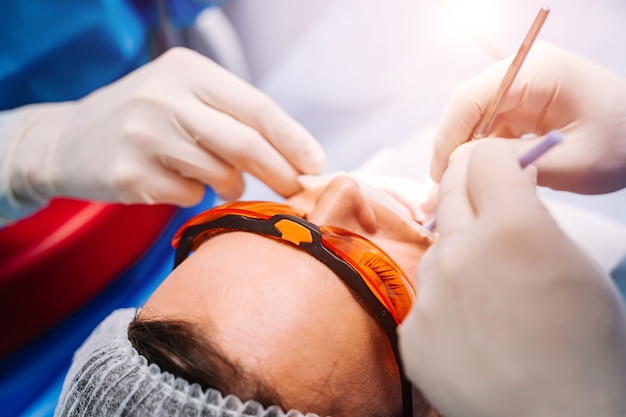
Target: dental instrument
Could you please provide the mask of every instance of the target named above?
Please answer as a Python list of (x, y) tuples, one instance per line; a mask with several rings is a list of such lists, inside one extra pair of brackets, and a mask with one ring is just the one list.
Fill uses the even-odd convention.
[(494, 98), (490, 103), (481, 119), (470, 136), (469, 140), (483, 138), (487, 136), (491, 130), (494, 119), (511, 86), (541, 29), (550, 11), (549, 7), (543, 6), (538, 13), (508, 69), (498, 89)]
[[(554, 146), (563, 140), (562, 134), (558, 131), (554, 130), (549, 132), (542, 140), (519, 157), (518, 161), (521, 167), (524, 168), (536, 160)], [(428, 230), (433, 232), (436, 227), (436, 218), (435, 215), (424, 227)]]
[[(540, 9), (517, 52), (499, 86), (493, 99), (489, 104), (480, 120), (470, 135), (467, 141), (483, 138), (487, 136), (491, 130), (492, 126), (499, 109), (510, 89), (520, 69), (540, 31), (550, 11), (549, 7), (543, 6)], [(425, 226), (426, 230), (433, 231), (436, 226), (436, 220), (434, 216)], [(535, 158), (539, 156), (548, 149), (556, 143), (554, 143), (537, 155)], [(524, 155), (522, 156), (528, 158), (528, 156)]]

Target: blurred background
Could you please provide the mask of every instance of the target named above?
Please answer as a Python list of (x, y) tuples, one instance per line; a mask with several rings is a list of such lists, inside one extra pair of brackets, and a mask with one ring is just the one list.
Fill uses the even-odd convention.
[[(266, 93), (311, 132), (325, 147), (328, 157), (326, 172), (349, 171), (382, 159), (384, 167), (418, 181), (426, 181), (433, 128), (454, 88), (492, 63), (516, 53), (539, 9), (546, 5), (552, 10), (537, 38), (582, 55), (626, 77), (626, 1), (620, 0), (377, 0), (225, 0), (221, 9), (211, 8), (197, 16), (199, 30), (206, 32), (207, 54)], [(0, 417), (16, 416), (29, 417), (52, 415), (72, 353), (103, 317), (115, 308), (140, 305), (172, 268), (172, 251), (168, 241), (183, 220), (214, 203), (211, 193), (199, 207), (178, 211), (170, 207), (154, 207), (146, 214), (145, 207), (114, 207), (95, 204), (71, 205), (72, 213), (53, 201), (46, 217), (38, 217), (0, 231), (0, 297), (0, 330), (4, 337), (0, 362)], [(602, 196), (580, 196), (541, 188), (540, 195), (588, 214), (573, 217), (574, 222), (585, 219), (617, 233), (596, 236), (606, 247), (626, 248), (626, 190)], [(58, 19), (35, 21), (36, 28), (25, 33), (35, 47), (47, 39), (47, 28), (65, 29), (64, 19), (80, 6), (96, 5), (104, 10), (123, 10), (124, 22), (116, 15), (93, 14), (108, 19), (107, 31), (130, 22), (138, 43), (148, 37), (143, 33), (155, 16), (147, 12), (157, 0), (59, 0)], [(0, 16), (20, 9), (24, 16), (33, 16), (27, 7), (49, 7), (45, 0), (34, 6), (15, 0), (6, 0), (0, 4)], [(249, 176), (245, 199), (277, 199), (271, 191)], [(201, 10), (206, 6), (202, 0), (158, 0), (175, 10)], [(177, 22), (159, 33), (162, 46), (177, 44)], [(3, 26), (0, 30), (0, 70), (6, 62), (5, 44), (10, 30)], [(95, 70), (108, 67), (106, 57), (96, 56), (91, 63)], [(27, 228), (41, 245), (31, 246), (24, 232)], [(64, 65), (58, 73), (71, 79), (71, 65)], [(16, 28), (23, 28), (19, 19), (8, 20)], [(50, 215), (62, 228), (50, 227)], [(46, 67), (37, 67), (38, 74), (46, 77)], [(88, 44), (81, 53), (95, 53)], [(626, 263), (622, 262), (621, 276), (626, 276)], [(117, 234), (106, 235), (115, 226)]]
[[(237, 30), (248, 62), (250, 80), (274, 99), (314, 134), (327, 150), (329, 159), (326, 169), (330, 172), (355, 168), (383, 146), (392, 146), (435, 124), (456, 85), (479, 72), (493, 62), (515, 54), (540, 8), (547, 5), (551, 11), (538, 37), (590, 59), (626, 77), (626, 54), (622, 52), (626, 41), (626, 2), (619, 0), (600, 0), (592, 2), (584, 0), (391, 0), (300, 0), (296, 2), (288, 0), (228, 0), (223, 8)], [(545, 194), (626, 223), (626, 191), (600, 196), (583, 196), (540, 190)], [(422, 177), (427, 170), (428, 155), (415, 155), (415, 174)], [(257, 184), (246, 193), (248, 198), (272, 196), (262, 185)], [(424, 135), (424, 150), (428, 154), (428, 135)]]

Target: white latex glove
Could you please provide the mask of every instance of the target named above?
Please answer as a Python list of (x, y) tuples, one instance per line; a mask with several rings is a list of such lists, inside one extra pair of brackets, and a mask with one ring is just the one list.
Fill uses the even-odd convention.
[(120, 80), (75, 102), (32, 105), (4, 113), (0, 119), (2, 192), (15, 204), (43, 205), (52, 196), (66, 196), (96, 200), (130, 203), (171, 203), (183, 206), (191, 205), (201, 200), (207, 183), (224, 199), (234, 199), (242, 193), (244, 186), (242, 171), (251, 173), (284, 197), (300, 189), (296, 178), (299, 173), (318, 173), (323, 168), (324, 154), (320, 146), (302, 126), (291, 118), (266, 96), (200, 54), (187, 49), (175, 48)]
[[(537, 42), (531, 50), (512, 86), (495, 120), (490, 136), (505, 138), (518, 138), (525, 134), (543, 135), (551, 130), (559, 129), (567, 140), (537, 162), (539, 184), (553, 188), (588, 194), (611, 192), (626, 186), (626, 79), (578, 56), (542, 42)], [(435, 181), (439, 181), (452, 153), (458, 146), (467, 141), (500, 84), (509, 65), (509, 60), (492, 65), (480, 74), (463, 83), (456, 89), (444, 111), (435, 138), (431, 175)], [(537, 140), (516, 140), (519, 155), (532, 146)]]
[(576, 245), (563, 234), (535, 194), (535, 186), (527, 176), (534, 173), (531, 168), (521, 172), (513, 147), (506, 141), (482, 140), (470, 156), (453, 161), (443, 177), (437, 211), (439, 238), (424, 254), (418, 271), (417, 298), (410, 313), (399, 329), (401, 355), (408, 376), (446, 417), (469, 417), (626, 416), (626, 310), (613, 283)]

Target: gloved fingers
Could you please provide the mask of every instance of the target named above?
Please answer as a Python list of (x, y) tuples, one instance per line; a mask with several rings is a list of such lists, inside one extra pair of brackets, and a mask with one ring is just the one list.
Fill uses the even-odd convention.
[(506, 70), (508, 62), (504, 61), (491, 65), (481, 73), (461, 83), (454, 91), (443, 112), (434, 137), (433, 150), (430, 173), (433, 180), (439, 182), (449, 162), (449, 157), (453, 150), (463, 143), (469, 140), (472, 133), (496, 92), (500, 82)]
[(408, 378), (416, 385), (424, 389), (421, 383), (430, 379), (422, 372), (428, 372), (428, 367), (423, 364), (434, 363), (429, 361), (432, 351), (427, 348), (429, 331), (428, 326), (424, 326), (424, 321), (428, 314), (428, 308), (422, 304), (429, 301), (427, 296), (426, 298), (417, 291), (417, 298), (412, 307), (410, 312), (398, 328), (398, 340), (400, 353), (404, 367), (404, 371)]
[(449, 157), (449, 163), (450, 165), (458, 159), (465, 157), (469, 157), (474, 148), (481, 142), (475, 139), (475, 141), (471, 141), (463, 143), (453, 150)]
[(244, 190), (245, 184), (243, 176), (235, 167), (212, 154), (208, 153), (204, 150), (190, 144), (188, 149), (184, 151), (173, 152), (163, 157), (162, 162), (167, 169), (176, 173), (182, 178), (187, 178), (195, 181), (201, 184), (209, 185), (213, 190), (217, 194), (224, 200), (232, 200), (240, 197)]
[(319, 144), (303, 126), (292, 118), (267, 96), (210, 60), (203, 59), (194, 64), (192, 77), (194, 85), (192, 87), (197, 98), (207, 106), (217, 109), (244, 124), (257, 131), (300, 173), (310, 174), (319, 173), (323, 167), (325, 159), (324, 151)]
[[(558, 130), (565, 136), (563, 141), (532, 164), (538, 168), (537, 184), (555, 189), (575, 192), (581, 194), (595, 194), (611, 192), (621, 189), (626, 183), (626, 177), (622, 175), (616, 175), (612, 170), (618, 167), (615, 162), (621, 160), (619, 147), (606, 148), (605, 145), (616, 145), (605, 141), (603, 135), (607, 134), (595, 126), (585, 125), (574, 125)], [(519, 153), (525, 151), (540, 139), (514, 141)]]
[(185, 207), (194, 205), (200, 202), (206, 191), (205, 185), (193, 179), (183, 177), (176, 172), (164, 168), (150, 173), (150, 181), (146, 182), (144, 177), (134, 185), (128, 183), (118, 191), (120, 197), (115, 199), (128, 204), (132, 203), (155, 204), (172, 204)]
[[(574, 101), (569, 96), (572, 92), (570, 87), (563, 86), (566, 76), (561, 69), (555, 70), (561, 63), (562, 51), (544, 42), (539, 41), (535, 44), (502, 102), (494, 119), (489, 135), (497, 137), (519, 138), (523, 135), (530, 134), (542, 135), (552, 130), (564, 127), (575, 121), (580, 115)], [(495, 74), (491, 74), (487, 70), (478, 77), (489, 77), (494, 81), (500, 82), (508, 68), (508, 61), (502, 61), (492, 66)]]
[[(454, 319), (457, 314), (456, 308), (449, 308), (458, 304), (456, 291), (450, 291), (446, 283), (459, 278), (460, 284), (452, 282), (452, 289), (464, 285), (464, 274), (443, 274), (440, 265), (459, 270), (440, 254), (440, 249), (444, 251), (439, 242), (431, 246), (422, 256), (418, 270), (418, 279), (416, 283), (416, 299), (408, 315), (398, 327), (399, 347), (405, 373), (410, 380), (424, 392), (428, 393), (430, 402), (441, 403), (437, 397), (441, 395), (446, 395), (447, 377), (458, 374), (450, 368), (456, 365), (446, 360), (446, 353), (439, 348), (445, 340), (463, 332), (462, 324)], [(446, 248), (448, 254), (455, 255)], [(445, 322), (444, 328), (440, 325)]]
[(299, 172), (285, 159), (283, 155), (268, 142), (264, 136), (251, 127), (224, 113), (198, 103), (186, 107), (187, 112), (181, 116), (183, 126), (203, 148), (220, 159), (233, 166), (238, 170), (248, 172), (269, 186), (282, 196), (289, 196), (302, 189), (296, 179)]
[[(543, 136), (536, 136), (538, 137), (523, 139), (511, 139), (496, 137), (490, 137), (489, 140), (498, 141), (508, 141), (515, 150), (518, 157), (530, 149), (543, 139)], [(467, 142), (461, 145), (454, 150), (450, 156), (450, 164), (454, 163), (454, 161), (460, 158), (465, 157), (470, 155), (474, 149), (483, 142), (479, 140), (474, 140), (476, 141)], [(525, 168), (524, 172), (528, 172), (527, 178), (536, 185), (537, 181), (537, 171), (535, 165), (532, 165)]]
[(562, 111), (568, 98), (560, 96), (557, 79), (550, 85), (544, 79), (539, 80), (521, 77), (510, 91), (503, 103), (499, 113), (495, 118), (489, 135), (493, 137), (518, 139), (528, 135), (543, 135), (554, 129), (563, 129), (576, 122), (580, 115), (573, 111)]
[[(225, 199), (237, 198), (243, 192), (244, 182), (241, 173), (232, 165), (207, 151), (197, 144), (189, 131), (174, 116), (152, 122), (147, 129), (142, 129), (140, 133), (133, 132), (132, 147), (109, 157), (113, 160), (108, 165), (107, 181), (110, 187), (121, 194), (135, 196), (143, 193), (143, 197), (132, 197), (148, 203), (170, 203), (187, 206), (197, 203), (202, 197), (207, 184), (219, 195)], [(124, 201), (128, 202), (128, 196)]]
[(528, 178), (528, 174), (524, 173), (519, 165), (516, 152), (510, 142), (496, 139), (482, 140), (469, 157), (467, 176), (467, 191), (477, 216), (487, 219), (493, 219), (504, 218), (505, 220), (526, 218), (525, 214), (530, 213), (543, 206), (537, 197), (535, 186)]
[[(616, 153), (616, 148), (608, 150), (603, 147), (607, 144), (601, 136), (603, 132), (594, 125), (578, 125), (574, 123), (559, 130), (565, 138), (563, 142), (542, 156), (524, 171), (532, 183), (560, 190), (570, 191), (582, 194), (595, 194), (615, 191), (623, 188), (626, 183), (625, 176), (612, 174), (610, 162), (620, 158), (611, 159)], [(521, 139), (505, 139), (493, 138), (493, 140), (506, 140), (514, 147), (516, 155), (520, 156), (542, 140), (544, 136), (538, 136)], [(483, 141), (473, 141), (457, 147), (450, 156), (450, 162), (459, 157), (470, 152)]]
[(446, 171), (439, 186), (438, 204), (436, 209), (437, 221), (437, 226), (440, 236), (451, 234), (456, 231), (463, 229), (473, 222), (474, 216), (474, 211), (467, 194), (466, 183), (468, 161), (469, 157), (458, 158)]
[[(489, 132), (482, 132), (490, 136), (516, 138), (529, 133), (544, 134), (551, 130), (564, 127), (573, 122), (578, 115), (574, 111), (563, 112), (561, 107), (568, 104), (567, 97), (563, 97), (560, 89), (562, 74), (558, 71), (549, 72), (544, 61), (558, 51), (546, 43), (537, 42), (525, 62), (499, 107)], [(510, 65), (511, 58), (492, 64), (479, 74), (463, 82), (456, 88), (444, 110), (434, 140), (434, 152), (431, 164), (431, 177), (438, 182), (449, 162), (449, 156), (457, 147), (468, 140), (474, 131), (494, 97)]]

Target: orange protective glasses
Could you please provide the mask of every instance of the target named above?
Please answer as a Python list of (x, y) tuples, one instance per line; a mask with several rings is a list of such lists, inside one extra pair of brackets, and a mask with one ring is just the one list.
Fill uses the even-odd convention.
[(398, 348), (396, 329), (398, 324), (407, 316), (415, 298), (415, 291), (411, 282), (399, 266), (379, 247), (367, 239), (344, 229), (328, 226), (318, 226), (306, 220), (306, 212), (285, 204), (254, 201), (256, 202), (232, 202), (211, 209), (192, 218), (183, 225), (174, 236), (172, 244), (176, 251), (174, 268), (181, 263), (206, 240), (223, 233), (242, 231), (258, 234), (296, 247), (308, 253), (326, 265), (340, 278), (364, 299), (374, 311), (390, 342), (395, 358), (400, 370), (404, 413), (405, 417), (412, 417), (412, 386), (404, 375)]
[(379, 247), (367, 239), (344, 229), (328, 226), (318, 226), (306, 220), (306, 212), (284, 204), (269, 202), (232, 202), (211, 209), (192, 218), (181, 227), (172, 240), (172, 244), (176, 250), (175, 267), (179, 264), (204, 241), (216, 235), (231, 231), (246, 231), (273, 238), (297, 247), (312, 255), (328, 266), (359, 293), (363, 296), (362, 283), (366, 284), (369, 289), (368, 293), (372, 293), (387, 311), (383, 314), (390, 314), (397, 325), (407, 316), (415, 297), (415, 291), (411, 282), (398, 264), (394, 261)]

